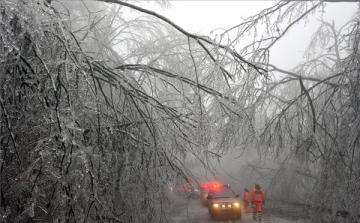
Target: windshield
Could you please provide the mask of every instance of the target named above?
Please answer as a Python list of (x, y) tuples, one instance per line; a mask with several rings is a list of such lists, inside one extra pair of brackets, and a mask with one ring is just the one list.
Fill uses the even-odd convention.
[(229, 189), (222, 189), (224, 190), (213, 191), (210, 193), (214, 196), (213, 197), (217, 198), (215, 197), (234, 197), (234, 196), (233, 192)]

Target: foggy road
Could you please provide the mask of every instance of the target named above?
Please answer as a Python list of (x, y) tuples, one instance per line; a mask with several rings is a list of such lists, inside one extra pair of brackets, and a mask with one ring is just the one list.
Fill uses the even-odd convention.
[(241, 219), (213, 220), (200, 199), (188, 199), (202, 195), (204, 203), (208, 202), (214, 218), (219, 213), (230, 213), (239, 218), (243, 199), (262, 203), (262, 223), (360, 223), (360, 0), (286, 1), (243, 1), (107, 0), (0, 0), (0, 223), (47, 222), (82, 222), (181, 223), (232, 222), (255, 223), (251, 213), (242, 213)]
[[(252, 223), (259, 222), (252, 219), (252, 213), (245, 214), (243, 211), (242, 218), (238, 220), (236, 219), (226, 219), (212, 220), (208, 211), (207, 207), (202, 205), (198, 199), (193, 199), (187, 200), (182, 197), (179, 197), (175, 195), (169, 199), (172, 202), (171, 215), (172, 216), (171, 221), (173, 223), (203, 223), (207, 222), (228, 223), (237, 222), (248, 223)], [(296, 221), (283, 218), (274, 217), (270, 214), (264, 213), (263, 218), (261, 222), (272, 223), (299, 223), (304, 221), (298, 220)], [(266, 210), (266, 207), (263, 208)]]

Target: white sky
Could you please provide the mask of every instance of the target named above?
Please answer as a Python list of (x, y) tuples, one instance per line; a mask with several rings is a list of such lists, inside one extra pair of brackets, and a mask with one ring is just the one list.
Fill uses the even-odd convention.
[[(200, 33), (206, 35), (210, 35), (210, 31), (220, 27), (225, 28), (229, 28), (239, 23), (241, 19), (255, 14), (265, 8), (274, 5), (275, 1), (221, 1), (206, 1), (175, 0), (171, 1), (172, 8), (162, 9), (153, 3), (142, 2), (136, 4), (142, 7), (152, 10), (168, 18), (186, 30), (195, 33)], [(303, 22), (299, 24), (288, 32), (284, 39), (275, 45), (272, 52), (271, 62), (283, 69), (291, 69), (301, 61), (303, 52), (306, 48), (310, 40), (311, 36), (316, 30), (320, 24), (314, 15), (305, 27)], [(357, 3), (326, 3), (324, 19), (326, 21), (334, 20), (337, 26), (343, 25), (354, 14), (355, 10), (359, 7)]]

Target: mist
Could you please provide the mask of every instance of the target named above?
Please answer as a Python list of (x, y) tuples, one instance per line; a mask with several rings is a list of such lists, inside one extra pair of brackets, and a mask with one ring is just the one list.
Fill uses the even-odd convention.
[[(42, 0), (2, 0), (0, 6), (0, 222), (209, 222), (218, 221), (229, 222), (242, 221), (246, 223), (262, 220), (269, 222), (340, 222), (352, 223), (360, 221), (360, 176), (359, 45), (359, 8), (355, 1), (267, 1), (262, 2), (150, 1), (146, 2), (111, 0), (84, 1)], [(250, 192), (246, 199), (245, 188)]]

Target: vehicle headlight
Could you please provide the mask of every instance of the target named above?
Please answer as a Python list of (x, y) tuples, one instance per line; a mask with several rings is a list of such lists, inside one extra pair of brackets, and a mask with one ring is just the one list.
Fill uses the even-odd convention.
[(217, 208), (218, 206), (219, 208), (219, 204), (213, 204), (213, 207)]
[(235, 208), (236, 207), (239, 207), (240, 205), (240, 204), (236, 202), (237, 203), (234, 203)]

